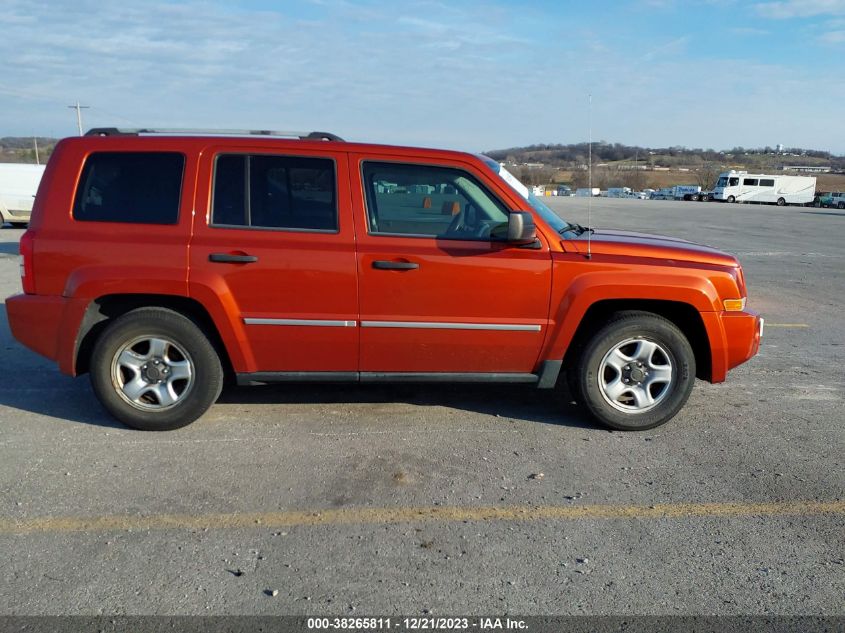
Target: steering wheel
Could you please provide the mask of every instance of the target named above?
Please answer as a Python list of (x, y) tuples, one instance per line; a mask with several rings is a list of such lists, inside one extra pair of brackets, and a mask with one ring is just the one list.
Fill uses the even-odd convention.
[(458, 239), (491, 240), (492, 227), (488, 222), (481, 221), (477, 227), (468, 226), (465, 222), (467, 215), (466, 208), (455, 215), (445, 233), (443, 237), (450, 237)]
[(454, 216), (445, 233), (446, 236), (456, 234), (460, 234), (466, 232), (466, 227), (464, 223), (465, 211), (463, 210)]

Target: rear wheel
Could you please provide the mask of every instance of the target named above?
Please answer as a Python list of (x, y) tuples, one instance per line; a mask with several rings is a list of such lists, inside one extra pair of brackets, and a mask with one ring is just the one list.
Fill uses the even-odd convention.
[(777, 199), (777, 206), (785, 206), (786, 204), (786, 202), (784, 198), (782, 197)]
[(216, 400), (222, 388), (223, 372), (220, 360), (212, 345), (196, 324), (185, 316), (165, 308), (152, 307), (134, 310), (118, 318), (106, 328), (94, 346), (90, 366), (92, 386), (100, 402), (117, 419), (129, 426), (143, 430), (172, 430), (189, 424), (202, 415)]
[(609, 427), (620, 430), (646, 430), (663, 424), (675, 416), (687, 401), (692, 390), (696, 373), (694, 356), (691, 346), (681, 331), (671, 322), (652, 313), (636, 311), (619, 312), (590, 339), (580, 356), (575, 378), (576, 396), (585, 406), (592, 416)]
[(837, 208), (841, 210), (844, 209), (845, 209), (845, 202), (839, 202), (837, 206)]

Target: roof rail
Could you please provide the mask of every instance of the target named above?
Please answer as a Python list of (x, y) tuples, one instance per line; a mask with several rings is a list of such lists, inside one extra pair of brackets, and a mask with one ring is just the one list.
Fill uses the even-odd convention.
[(88, 130), (85, 136), (125, 136), (156, 135), (213, 136), (259, 136), (297, 138), (303, 140), (344, 141), (339, 136), (326, 132), (319, 132), (277, 131), (273, 130), (189, 129), (167, 128), (129, 128), (101, 127)]

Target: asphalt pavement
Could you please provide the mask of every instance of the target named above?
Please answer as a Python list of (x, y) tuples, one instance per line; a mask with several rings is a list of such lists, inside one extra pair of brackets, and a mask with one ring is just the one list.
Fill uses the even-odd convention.
[[(551, 394), (527, 386), (441, 385), (281, 386), (228, 389), (204, 419), (180, 431), (155, 434), (130, 430), (112, 421), (94, 399), (87, 377), (71, 379), (12, 339), (4, 316), (0, 329), (0, 486), (0, 614), (408, 614), (793, 614), (842, 615), (845, 595), (845, 318), (845, 212), (823, 209), (685, 202), (595, 199), (589, 214), (592, 225), (655, 232), (698, 241), (738, 254), (746, 270), (751, 307), (764, 313), (767, 324), (761, 353), (718, 386), (698, 382), (686, 408), (668, 425), (643, 433), (609, 432)], [(22, 231), (0, 229), (0, 293), (7, 296), (19, 290), (17, 243)], [(587, 198), (554, 198), (549, 201), (565, 218), (588, 224)]]

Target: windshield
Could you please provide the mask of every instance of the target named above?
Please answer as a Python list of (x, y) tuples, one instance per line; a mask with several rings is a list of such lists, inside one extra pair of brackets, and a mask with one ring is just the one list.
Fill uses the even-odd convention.
[(552, 210), (547, 206), (522, 183), (514, 176), (496, 161), (484, 155), (480, 155), (480, 157), (488, 167), (529, 203), (532, 208), (541, 216), (546, 223), (556, 231), (561, 233), (567, 230), (570, 226), (574, 227), (578, 225), (573, 225), (562, 219)]

